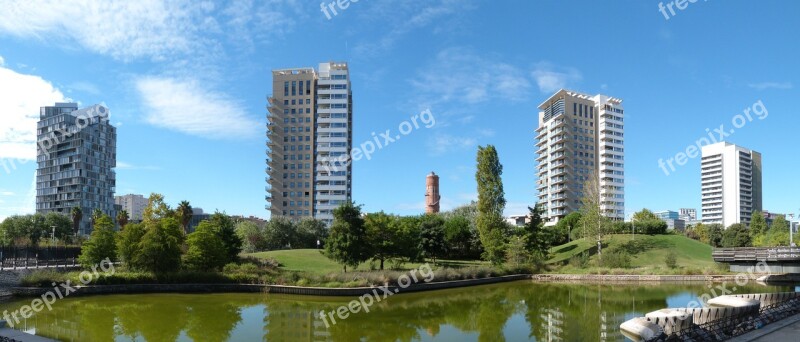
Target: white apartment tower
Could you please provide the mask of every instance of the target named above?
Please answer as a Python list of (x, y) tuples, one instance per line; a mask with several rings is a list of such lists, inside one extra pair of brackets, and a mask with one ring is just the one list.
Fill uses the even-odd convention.
[(130, 222), (139, 222), (143, 221), (143, 216), (144, 210), (150, 200), (142, 195), (134, 194), (128, 194), (121, 196), (115, 196), (115, 204), (120, 206), (122, 210), (125, 210), (128, 214)]
[(547, 225), (552, 225), (568, 214), (580, 209), (584, 183), (595, 175), (599, 175), (601, 209), (606, 217), (616, 220), (624, 220), (624, 111), (622, 105), (622, 100), (604, 95), (588, 95), (562, 89), (539, 105), (539, 125), (536, 131), (538, 189), (538, 201), (544, 210), (543, 217)]
[(348, 65), (344, 63), (320, 63), (318, 70), (308, 68), (273, 70), (273, 95), (269, 97), (267, 133), (267, 208), (273, 217), (282, 216), (295, 220), (311, 217), (331, 223), (333, 219), (332, 210), (352, 199), (352, 166), (349, 158), (352, 145), (352, 95)]
[(722, 224), (725, 228), (736, 223), (742, 223), (749, 224), (753, 211), (762, 211), (762, 167), (761, 154), (743, 147), (724, 142), (702, 146), (701, 179), (702, 205), (702, 224)]

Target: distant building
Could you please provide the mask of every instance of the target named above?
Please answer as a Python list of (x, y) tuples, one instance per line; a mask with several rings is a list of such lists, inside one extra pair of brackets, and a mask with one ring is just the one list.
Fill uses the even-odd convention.
[(81, 208), (83, 215), (77, 232), (82, 235), (88, 235), (92, 232), (91, 218), (94, 211), (99, 210), (112, 218), (116, 217), (114, 194), (116, 179), (114, 169), (116, 165), (116, 128), (109, 123), (109, 108), (99, 104), (80, 109), (76, 103), (57, 103), (53, 106), (41, 107), (39, 120), (37, 126), (36, 213), (45, 214), (53, 212), (69, 216), (73, 207)]
[(505, 221), (510, 224), (516, 226), (523, 226), (529, 222), (529, 217), (526, 215), (513, 215), (508, 217)]
[(780, 217), (786, 219), (786, 215), (784, 214), (772, 213), (766, 210), (762, 210), (762, 214), (766, 222), (770, 227), (776, 218)]
[(201, 222), (210, 218), (211, 214), (204, 213), (203, 209), (201, 208), (194, 208), (193, 206), (192, 211), (193, 211), (192, 218), (189, 224), (188, 231), (190, 233), (194, 231), (195, 229), (199, 224)]
[(440, 201), (441, 197), (439, 191), (439, 176), (432, 172), (426, 177), (426, 192), (425, 196), (426, 202), (426, 213), (429, 214), (435, 213), (439, 213), (440, 209)]
[(688, 222), (697, 220), (697, 210), (693, 208), (683, 208), (679, 209), (679, 218), (684, 220)]
[(143, 214), (144, 210), (147, 205), (149, 200), (142, 195), (134, 194), (128, 194), (121, 196), (115, 196), (115, 204), (120, 205), (122, 210), (124, 210), (128, 213), (129, 217), (129, 222), (136, 223), (143, 221)]
[(740, 146), (725, 142), (702, 146), (701, 176), (702, 222), (706, 224), (721, 224), (726, 227), (736, 223), (749, 224), (753, 211), (762, 211), (762, 157), (760, 153)]
[(686, 221), (685, 221), (681, 219), (665, 219), (664, 221), (666, 222), (668, 226), (668, 230), (673, 230), (684, 231), (686, 227)]
[(680, 218), (679, 213), (674, 211), (667, 210), (665, 211), (661, 211), (653, 213), (659, 218), (663, 220), (667, 220), (669, 219), (676, 220)]

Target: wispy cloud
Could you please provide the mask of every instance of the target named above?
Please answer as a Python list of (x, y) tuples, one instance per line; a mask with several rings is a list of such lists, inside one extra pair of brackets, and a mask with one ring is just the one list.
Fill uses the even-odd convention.
[(582, 75), (579, 70), (569, 67), (559, 67), (547, 62), (540, 62), (535, 65), (534, 69), (531, 73), (539, 89), (543, 93), (551, 93), (574, 84), (582, 80)]
[(204, 87), (201, 83), (195, 80), (183, 80), (161, 77), (146, 77), (136, 80), (136, 87), (147, 109), (144, 120), (153, 125), (197, 136), (220, 139), (252, 138), (258, 135), (261, 124), (247, 115), (243, 105), (224, 94)]
[(760, 83), (752, 83), (748, 84), (748, 87), (759, 90), (771, 89), (775, 89), (784, 90), (793, 88), (793, 84), (790, 82), (762, 82)]
[(161, 168), (156, 166), (139, 166), (131, 164), (126, 162), (120, 161), (119, 160), (116, 164), (116, 169), (121, 170), (135, 170), (156, 171), (161, 170)]
[(447, 134), (436, 134), (428, 143), (430, 153), (434, 155), (442, 155), (451, 152), (469, 149), (477, 145), (477, 139), (470, 137), (460, 137)]
[(21, 160), (35, 160), (36, 154), (36, 124), (39, 118), (39, 108), (44, 105), (52, 105), (56, 102), (63, 102), (67, 100), (62, 92), (56, 88), (48, 81), (38, 76), (22, 74), (10, 69), (0, 66), (0, 94), (3, 94), (3, 99), (0, 103), (0, 114), (2, 118), (0, 122), (0, 158), (15, 158)]

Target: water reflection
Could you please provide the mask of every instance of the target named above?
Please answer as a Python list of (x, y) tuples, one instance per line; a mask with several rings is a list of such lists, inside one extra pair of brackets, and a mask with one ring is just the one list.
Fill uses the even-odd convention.
[[(648, 312), (666, 307), (684, 306), (708, 289), (704, 284), (632, 285), (539, 284), (524, 281), (505, 284), (393, 296), (371, 307), (369, 313), (358, 313), (327, 328), (319, 316), (320, 311), (331, 311), (348, 302), (343, 298), (312, 297), (260, 294), (197, 294), (118, 295), (68, 298), (55, 303), (53, 311), (39, 313), (21, 323), (21, 328), (45, 336), (65, 341), (385, 341), (514, 341), (525, 340), (548, 341), (624, 340), (618, 329), (620, 323)], [(794, 291), (795, 287), (753, 287), (738, 288), (737, 292)], [(0, 304), (1, 310), (16, 310), (21, 305), (31, 303), (29, 299)]]

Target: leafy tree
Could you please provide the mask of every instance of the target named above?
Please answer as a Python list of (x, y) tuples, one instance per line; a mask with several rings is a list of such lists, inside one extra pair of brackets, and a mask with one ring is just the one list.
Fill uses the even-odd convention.
[(135, 268), (145, 271), (157, 273), (163, 273), (176, 271), (180, 269), (181, 263), (181, 246), (184, 238), (179, 222), (173, 218), (165, 218), (154, 222), (151, 217), (150, 221), (146, 224), (146, 232), (143, 236), (139, 245), (139, 252), (135, 254), (134, 264)]
[(25, 230), (29, 240), (30, 245), (36, 246), (44, 235), (47, 234), (48, 230), (45, 224), (46, 219), (44, 215), (37, 213), (38, 214), (28, 215), (30, 224), (26, 225), (26, 229)]
[(584, 236), (588, 238), (592, 238), (596, 239), (597, 245), (597, 254), (602, 259), (602, 240), (605, 235), (608, 228), (608, 219), (602, 215), (600, 207), (601, 202), (599, 180), (596, 174), (592, 174), (586, 180), (584, 184), (581, 211), (581, 221), (580, 225)]
[(709, 224), (708, 227), (708, 244), (714, 247), (722, 247), (722, 242), (724, 227), (720, 224)]
[(91, 220), (92, 226), (94, 226), (97, 221), (105, 215), (100, 209), (95, 208), (92, 213)]
[(128, 213), (126, 210), (122, 210), (117, 213), (116, 219), (121, 229), (124, 229), (125, 227), (129, 222), (130, 218)]
[(78, 232), (79, 234), (80, 223), (82, 219), (83, 215), (82, 209), (79, 207), (73, 207), (71, 210), (71, 217), (73, 225), (73, 234), (77, 236)]
[(181, 201), (175, 211), (175, 215), (178, 220), (183, 228), (184, 234), (189, 234), (188, 229), (192, 219), (193, 213), (193, 209), (188, 201)]
[(476, 222), (480, 237), (484, 250), (484, 259), (496, 264), (500, 264), (505, 256), (504, 250), (507, 236), (506, 225), (502, 215), (506, 204), (501, 176), (502, 169), (497, 152), (494, 146), (488, 144), (486, 147), (478, 146), (476, 180), (478, 187), (478, 199), (477, 210), (478, 214)]
[(170, 207), (164, 201), (164, 196), (160, 194), (156, 193), (152, 193), (148, 199), (148, 203), (143, 212), (143, 222), (145, 224), (169, 217), (173, 216), (174, 214)]
[(366, 231), (363, 218), (361, 216), (361, 207), (355, 205), (351, 201), (335, 209), (333, 213), (334, 220), (330, 228), (330, 233), (326, 242), (323, 254), (330, 259), (342, 265), (345, 273), (347, 270), (347, 266), (355, 267), (369, 258), (369, 251), (367, 243)]
[(402, 217), (397, 217), (394, 223), (397, 226), (395, 247), (398, 252), (396, 258), (408, 261), (418, 261), (422, 260), (422, 252), (419, 247), (420, 228), (422, 217), (420, 216), (404, 216)]
[(516, 267), (526, 264), (530, 262), (531, 257), (529, 249), (525, 246), (529, 244), (527, 236), (517, 236), (510, 238), (506, 250), (506, 261)]
[(55, 238), (58, 239), (65, 240), (70, 238), (72, 223), (69, 217), (63, 215), (55, 212), (51, 212), (45, 215), (45, 219), (44, 226), (48, 228), (52, 233), (52, 228), (55, 227)]
[(304, 218), (295, 224), (296, 232), (296, 240), (295, 244), (296, 248), (317, 248), (317, 241), (324, 242), (328, 234), (328, 229), (323, 221), (311, 218)]
[(192, 270), (219, 270), (229, 261), (227, 251), (221, 238), (216, 234), (214, 225), (208, 221), (203, 221), (197, 227), (194, 232), (188, 235), (187, 239), (188, 249), (184, 258), (186, 267)]
[(752, 246), (751, 237), (747, 228), (744, 224), (738, 223), (730, 226), (723, 232), (721, 241), (722, 247), (747, 247)]
[(701, 224), (703, 223), (698, 223), (693, 229), (699, 240), (700, 241), (707, 244), (711, 244), (709, 238), (709, 230), (708, 226)]
[(17, 245), (18, 241), (25, 238), (26, 234), (26, 223), (23, 221), (30, 221), (23, 216), (14, 215), (16, 216), (7, 217), (0, 225), (0, 230), (2, 230), (3, 244), (6, 245)]
[(555, 228), (558, 233), (557, 243), (560, 244), (566, 243), (572, 241), (571, 233), (578, 227), (581, 221), (581, 213), (578, 211), (569, 214), (557, 222)]
[(298, 239), (297, 238), (297, 232), (294, 223), (289, 218), (283, 217), (273, 217), (266, 225), (264, 231), (264, 235), (267, 247), (273, 250), (279, 249), (292, 248), (294, 243), (295, 246)]
[(95, 219), (94, 228), (88, 239), (81, 247), (81, 253), (78, 259), (81, 265), (87, 268), (100, 264), (103, 260), (107, 258), (112, 261), (117, 261), (116, 234), (114, 228), (114, 224), (111, 218), (107, 214)]
[(251, 253), (266, 249), (266, 246), (263, 229), (258, 225), (249, 221), (244, 221), (237, 224), (235, 228), (236, 235), (243, 241), (242, 247), (244, 252)]
[(136, 268), (136, 261), (142, 239), (146, 232), (145, 225), (142, 223), (133, 223), (126, 225), (126, 228), (118, 234), (116, 243), (119, 259), (129, 267)]
[(666, 256), (665, 258), (665, 262), (666, 266), (672, 269), (676, 268), (678, 267), (677, 260), (677, 256), (674, 250), (670, 250)]
[(766, 221), (761, 211), (754, 211), (751, 216), (750, 229), (750, 233), (752, 238), (759, 236), (767, 232), (768, 229)]
[(778, 216), (773, 222), (771, 226), (767, 232), (765, 241), (768, 246), (789, 246), (789, 240), (790, 236), (789, 231), (789, 224), (787, 220), (782, 216)]
[(554, 238), (550, 233), (550, 231), (544, 228), (544, 222), (541, 216), (542, 210), (538, 203), (533, 208), (529, 207), (529, 221), (524, 227), (525, 247), (528, 252), (542, 259), (547, 259), (548, 252)]
[(653, 220), (648, 220), (640, 222), (636, 220), (635, 224), (636, 230), (649, 235), (665, 234), (668, 228), (668, 224), (664, 221), (659, 219)]
[(420, 240), (419, 238), (420, 249), (424, 254), (424, 255), (433, 259), (434, 265), (436, 262), (436, 258), (444, 253), (445, 249), (445, 243), (444, 220), (437, 215), (426, 215), (422, 220), (420, 228)]
[(445, 239), (446, 245), (449, 246), (449, 255), (454, 258), (467, 258), (471, 256), (471, 244), (474, 238), (470, 226), (470, 222), (466, 217), (460, 216), (454, 216), (451, 218), (446, 220), (444, 225)]
[(233, 221), (227, 214), (217, 212), (211, 216), (208, 221), (214, 228), (215, 233), (219, 236), (222, 241), (225, 248), (228, 262), (232, 262), (237, 260), (239, 254), (242, 250), (242, 241), (237, 235), (235, 231), (235, 226)]
[(659, 220), (660, 218), (654, 214), (651, 210), (645, 208), (640, 211), (633, 214), (633, 221), (640, 222), (655, 220)]
[(382, 212), (376, 213), (372, 213), (364, 215), (364, 224), (367, 234), (367, 243), (369, 247), (369, 254), (372, 260), (376, 260), (380, 262), (380, 270), (384, 270), (384, 261), (398, 256), (397, 246), (399, 241), (398, 232), (398, 225), (395, 217)]

